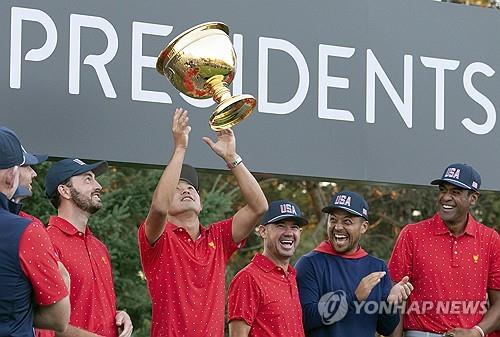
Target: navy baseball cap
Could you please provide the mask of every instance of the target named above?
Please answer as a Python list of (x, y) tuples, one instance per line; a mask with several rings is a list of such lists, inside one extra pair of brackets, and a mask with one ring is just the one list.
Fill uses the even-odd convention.
[(48, 159), (48, 155), (37, 155), (30, 153), (22, 146), (23, 153), (25, 158), (25, 161), (22, 166), (30, 166), (39, 164), (47, 160)]
[(6, 169), (24, 164), (25, 160), (21, 144), (15, 132), (5, 127), (0, 127), (0, 169)]
[(182, 167), (180, 176), (180, 180), (186, 181), (188, 183), (194, 187), (197, 191), (199, 190), (199, 186), (198, 177), (196, 170), (191, 166), (187, 164), (183, 164)]
[(97, 162), (93, 164), (88, 164), (77, 158), (67, 158), (55, 163), (48, 171), (45, 180), (45, 190), (47, 197), (51, 198), (57, 190), (58, 186), (63, 183), (69, 178), (91, 171), (97, 176), (105, 172), (108, 166), (107, 162), (103, 161)]
[(481, 178), (479, 174), (473, 167), (466, 164), (459, 163), (455, 163), (448, 166), (445, 170), (441, 178), (442, 179), (436, 179), (431, 182), (432, 185), (439, 185), (445, 183), (449, 183), (461, 188), (475, 191), (478, 192), (481, 184)]
[(291, 220), (296, 222), (300, 226), (307, 225), (308, 221), (302, 214), (301, 210), (295, 203), (285, 200), (278, 200), (270, 203), (267, 211), (264, 215), (262, 219), (262, 225), (266, 225), (270, 223), (278, 223), (284, 220)]
[(342, 209), (348, 212), (357, 216), (363, 217), (364, 219), (368, 220), (368, 205), (364, 198), (359, 194), (354, 192), (348, 191), (342, 191), (344, 192), (339, 192), (334, 195), (329, 205), (328, 205), (322, 209), (322, 212), (327, 213), (331, 213), (335, 209)]

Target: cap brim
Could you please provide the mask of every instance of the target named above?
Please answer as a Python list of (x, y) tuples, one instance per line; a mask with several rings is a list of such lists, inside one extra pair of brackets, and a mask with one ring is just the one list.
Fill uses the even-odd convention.
[(308, 224), (308, 220), (305, 218), (297, 216), (283, 215), (279, 215), (281, 216), (278, 216), (268, 220), (267, 222), (262, 224), (262, 225), (266, 225), (272, 223), (277, 223), (283, 220), (290, 220), (296, 222), (299, 226), (303, 226)]
[(477, 189), (475, 189), (460, 182), (455, 180), (441, 179), (438, 179), (431, 181), (430, 185), (440, 185), (444, 183), (448, 183), (461, 188), (471, 190), (477, 191)]
[(346, 211), (351, 214), (361, 217), (362, 217), (367, 220), (368, 220), (368, 218), (367, 216), (357, 212), (353, 210), (343, 206), (337, 205), (331, 205), (324, 207), (322, 210), (322, 212), (326, 213), (330, 213), (335, 209), (342, 209)]
[(189, 180), (190, 179), (182, 178), (183, 177), (179, 178), (179, 181), (184, 181), (191, 185), (192, 186), (198, 191), (198, 187)]
[(108, 167), (108, 163), (105, 161), (101, 161), (93, 164), (88, 164), (84, 166), (79, 170), (75, 172), (72, 176), (74, 176), (91, 171), (93, 172), (96, 177), (102, 174), (106, 171)]
[(47, 160), (48, 159), (48, 155), (36, 155), (26, 152), (24, 153), (25, 161), (22, 165), (23, 166), (30, 166), (39, 164)]

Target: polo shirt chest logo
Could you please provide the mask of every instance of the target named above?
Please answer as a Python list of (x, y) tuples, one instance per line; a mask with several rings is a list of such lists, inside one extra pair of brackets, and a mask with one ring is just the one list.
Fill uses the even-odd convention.
[(473, 258), (474, 263), (478, 264), (476, 263), (478, 263), (479, 255), (474, 255), (472, 256)]
[(215, 249), (216, 247), (215, 243), (212, 241), (207, 244), (212, 248)]

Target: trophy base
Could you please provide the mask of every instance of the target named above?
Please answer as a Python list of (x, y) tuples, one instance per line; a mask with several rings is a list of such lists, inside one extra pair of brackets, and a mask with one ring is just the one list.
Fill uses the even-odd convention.
[(212, 130), (218, 131), (230, 128), (239, 123), (250, 115), (255, 107), (256, 101), (253, 96), (244, 94), (232, 97), (219, 104), (209, 119), (209, 124)]

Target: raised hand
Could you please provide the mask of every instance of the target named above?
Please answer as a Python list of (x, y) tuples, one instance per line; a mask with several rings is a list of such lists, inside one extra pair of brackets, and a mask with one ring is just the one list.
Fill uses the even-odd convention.
[(172, 125), (172, 131), (175, 147), (176, 148), (187, 148), (188, 146), (189, 134), (191, 130), (191, 126), (189, 126), (189, 122), (188, 111), (181, 108), (177, 108), (174, 113)]
[(379, 283), (380, 283), (381, 278), (385, 276), (386, 272), (373, 272), (363, 278), (360, 282), (355, 292), (356, 297), (358, 301), (362, 301), (366, 300), (374, 287)]
[(227, 162), (231, 162), (237, 157), (236, 150), (236, 142), (234, 134), (231, 129), (226, 129), (216, 132), (217, 138), (217, 142), (214, 143), (211, 139), (207, 137), (203, 137), (203, 141), (208, 144), (208, 145), (216, 154), (222, 158)]
[(414, 288), (412, 284), (409, 281), (409, 276), (404, 276), (401, 281), (396, 284), (392, 287), (387, 299), (388, 303), (391, 304), (399, 304), (406, 300), (409, 296)]

